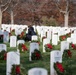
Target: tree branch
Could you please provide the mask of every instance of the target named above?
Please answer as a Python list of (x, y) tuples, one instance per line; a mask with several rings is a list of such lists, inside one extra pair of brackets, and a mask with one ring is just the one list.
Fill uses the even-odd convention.
[(2, 14), (4, 11), (7, 11), (5, 10), (9, 7), (7, 6), (6, 8), (2, 10)]
[(13, 15), (16, 16), (18, 14), (16, 13)]
[(16, 4), (11, 3), (14, 1), (11, 1), (10, 6), (11, 11), (12, 10), (18, 5), (19, 1), (20, 0), (17, 0)]
[(17, 2), (13, 7), (13, 8), (17, 6), (19, 2), (19, 0), (17, 0)]
[(61, 12), (61, 8), (59, 6), (58, 0), (56, 3), (56, 0), (54, 0), (54, 2), (58, 10)]
[(7, 4), (3, 6), (6, 8), (3, 8), (2, 12), (6, 11), (6, 10), (8, 7), (11, 1), (11, 0), (10, 1), (6, 3)]
[(67, 0), (66, 3), (67, 4), (66, 6), (66, 10), (68, 13), (69, 5), (69, 1)]
[(1, 7), (4, 7), (11, 2), (11, 0), (7, 0), (9, 1), (3, 5), (2, 3)]
[(60, 12), (65, 13), (67, 12), (65, 10), (64, 12), (61, 8)]
[(54, 2), (60, 12), (65, 13), (63, 14), (69, 13), (68, 9), (69, 5), (69, 1), (67, 0), (66, 1), (66, 5), (67, 3), (66, 8), (66, 10), (64, 12), (59, 6), (58, 0), (57, 2), (54, 0)]

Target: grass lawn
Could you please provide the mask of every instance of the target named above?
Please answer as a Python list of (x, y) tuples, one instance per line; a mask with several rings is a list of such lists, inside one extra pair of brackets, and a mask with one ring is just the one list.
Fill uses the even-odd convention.
[[(29, 50), (27, 51), (25, 53), (21, 53), (20, 56), (20, 61), (21, 65), (20, 63), (21, 67), (21, 68), (23, 75), (28, 75), (28, 70), (35, 67), (39, 67), (47, 69), (48, 73), (48, 75), (50, 75), (50, 53), (49, 52), (45, 53), (42, 52), (42, 43), (40, 43), (40, 49), (42, 56), (42, 60), (32, 61), (30, 63), (29, 58)], [(76, 75), (76, 51), (74, 50), (72, 50), (72, 55), (71, 62), (71, 66), (70, 64), (72, 75)], [(6, 62), (0, 62), (0, 75), (6, 75)], [(7, 43), (7, 49), (8, 53), (10, 51), (16, 50), (18, 48), (11, 48), (9, 47), (9, 43)], [(60, 42), (58, 46), (55, 46), (55, 50), (60, 50)], [(25, 43), (28, 48), (29, 49), (30, 43), (31, 42), (27, 42)]]

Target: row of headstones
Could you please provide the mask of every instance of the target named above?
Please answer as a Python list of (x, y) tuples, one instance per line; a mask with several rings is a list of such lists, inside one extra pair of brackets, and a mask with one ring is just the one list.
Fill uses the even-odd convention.
[[(34, 43), (30, 43), (30, 57), (31, 57), (31, 52), (34, 52), (35, 49), (38, 49), (39, 50), (39, 44), (35, 42)], [(63, 54), (63, 51), (64, 49), (69, 49), (69, 43), (67, 41), (63, 41), (61, 42), (61, 47), (60, 47)], [(44, 39), (44, 41), (43, 41), (43, 52), (45, 52), (45, 44), (47, 44), (50, 43), (50, 40), (49, 39)], [(13, 36), (13, 40), (9, 42), (12, 42), (10, 44), (12, 43), (12, 45), (10, 45), (11, 47), (16, 47), (16, 40), (14, 40), (16, 38)], [(17, 42), (17, 46), (20, 43), (24, 44), (25, 42), (24, 40), (20, 40)], [(15, 43), (13, 44), (13, 42)], [(14, 45), (14, 46), (13, 46)], [(31, 60), (31, 59), (30, 60)]]
[[(20, 64), (20, 53), (18, 52), (12, 52), (14, 51), (7, 53), (7, 70), (6, 75), (10, 75), (12, 66), (13, 64), (18, 65)], [(42, 68), (36, 68), (38, 67), (34, 68), (33, 68), (28, 71), (28, 75), (48, 75), (48, 73), (46, 69)], [(39, 47), (38, 43), (31, 43), (30, 46), (30, 51), (29, 60), (32, 61), (30, 57), (31, 57), (31, 52), (35, 51), (34, 50), (34, 49), (38, 49), (39, 51)], [(24, 45), (24, 41), (23, 40), (19, 40), (17, 43), (18, 46), (19, 43), (23, 43)]]
[[(10, 47), (16, 47), (16, 45), (17, 37), (15, 36), (11, 36), (10, 39)], [(1, 44), (9, 41), (9, 37), (5, 37), (4, 40), (4, 42), (1, 42)], [(0, 37), (1, 39), (0, 40), (3, 40), (3, 37)], [(8, 39), (8, 40), (7, 41), (7, 39)]]
[[(37, 43), (31, 43), (30, 46), (30, 53), (29, 58), (31, 62), (31, 57), (30, 59), (31, 55), (31, 52), (35, 51), (34, 50), (34, 49), (38, 49), (39, 51), (39, 47)], [(61, 50), (64, 50), (64, 47), (66, 50), (67, 47), (65, 46), (67, 46), (65, 41), (61, 44), (65, 44), (61, 47)], [(3, 45), (2, 47), (4, 48)], [(21, 42), (22, 44), (22, 41)], [(69, 46), (68, 45), (68, 47), (69, 47)]]
[(11, 30), (15, 29), (15, 33), (18, 34), (20, 34), (23, 30), (23, 29), (27, 28), (27, 25), (13, 25), (9, 24), (11, 25), (6, 24), (2, 24), (2, 31), (7, 30), (9, 32), (11, 32)]
[[(50, 41), (52, 38), (52, 43), (53, 45), (57, 45), (59, 40), (59, 36), (67, 33), (70, 32), (70, 28), (66, 30), (67, 29), (64, 29), (60, 28), (62, 29), (58, 28), (53, 28), (51, 27), (50, 29), (46, 28), (48, 29), (42, 28), (40, 35), (40, 38), (42, 42), (42, 37), (46, 37), (47, 37)], [(9, 40), (9, 35), (8, 31), (4, 31), (4, 42), (10, 41)], [(76, 40), (72, 38), (75, 38), (76, 36), (76, 31), (75, 29), (74, 34), (71, 35), (71, 38), (66, 39), (69, 40), (71, 39), (73, 43), (76, 43)], [(18, 33), (20, 31), (19, 35), (23, 30), (22, 31), (18, 30), (17, 30)], [(0, 32), (1, 34), (2, 36), (2, 32)], [(47, 32), (47, 36), (46, 36), (46, 32)], [(39, 31), (38, 28), (37, 30)], [(71, 30), (73, 30), (72, 28)], [(16, 29), (16, 28), (15, 27), (15, 29)], [(57, 33), (59, 34), (56, 34)]]
[[(19, 43), (23, 43), (24, 45), (25, 41), (23, 40), (18, 40), (17, 42), (17, 37), (15, 36), (11, 36), (10, 39), (10, 47), (16, 47), (16, 42), (18, 46)], [(38, 36), (32, 36), (32, 38), (30, 39), (37, 41), (38, 40)]]
[[(37, 28), (38, 32), (40, 36), (40, 40), (42, 43), (42, 38), (45, 37), (51, 40), (52, 40), (52, 44), (55, 45), (57, 45), (59, 40), (59, 36), (64, 35), (74, 30), (74, 32), (75, 33), (71, 34), (71, 42), (76, 43), (76, 40), (72, 38), (75, 38), (76, 36), (76, 28), (62, 28), (54, 27), (56, 28), (51, 27), (47, 28), (43, 27), (44, 28), (38, 27)], [(69, 40), (70, 40), (70, 38), (66, 39)], [(47, 35), (46, 37), (46, 33), (47, 31)], [(41, 29), (40, 30), (40, 28), (41, 28)], [(55, 43), (55, 41), (56, 41), (56, 42)]]
[[(18, 40), (17, 39), (16, 36), (11, 36), (9, 37), (9, 32), (7, 31), (2, 32), (0, 29), (0, 41), (2, 41), (4, 43), (8, 43), (9, 42), (9, 38), (10, 40), (11, 42), (14, 41)], [(11, 44), (10, 42), (10, 46), (12, 46), (12, 43)], [(16, 42), (14, 42), (14, 43), (15, 43)], [(15, 44), (15, 46), (16, 46), (16, 45)]]
[[(10, 45), (10, 47), (16, 47), (16, 42), (15, 38), (17, 37), (12, 36), (13, 40), (11, 40)], [(0, 52), (3, 50), (7, 51), (7, 47), (6, 44), (2, 44), (1, 42), (0, 47)], [(20, 43), (24, 44), (26, 42), (23, 40), (18, 40), (17, 43), (17, 47), (19, 44)]]
[[(69, 43), (72, 43), (67, 41), (63, 41), (61, 42), (61, 51), (64, 48), (65, 48), (64, 46), (69, 47)], [(46, 38), (43, 40), (43, 52), (47, 52), (45, 51), (45, 46), (46, 44), (50, 44), (50, 40)], [(56, 38), (55, 37), (53, 42), (54, 42), (54, 44), (57, 44), (58, 43)], [(64, 44), (67, 44), (67, 45)], [(68, 46), (67, 46), (68, 45)]]
[[(0, 30), (0, 40), (4, 42), (5, 43), (9, 42), (10, 36), (9, 37), (9, 32), (5, 30), (5, 31)], [(20, 31), (20, 32), (21, 33), (16, 33), (14, 34), (18, 34), (16, 35), (21, 34), (22, 31), (24, 30), (21, 31), (19, 30), (16, 31), (19, 32)]]
[[(66, 27), (51, 27), (51, 26), (49, 27), (49, 26), (38, 26), (36, 27), (37, 30), (39, 35), (43, 35), (44, 34), (45, 35), (44, 33), (46, 33), (48, 31), (48, 33), (51, 33), (52, 32), (52, 33), (58, 33), (59, 35), (64, 35), (72, 30), (75, 30), (76, 29), (76, 27), (71, 27), (71, 28), (68, 28), (68, 27), (67, 28)], [(42, 34), (41, 34), (41, 31), (42, 31)], [(45, 32), (43, 33), (43, 32)]]
[[(42, 36), (46, 31), (51, 32), (52, 31), (54, 33), (54, 32), (57, 33), (58, 32), (59, 35), (63, 35), (70, 31), (70, 30), (75, 30), (76, 29), (76, 27), (71, 27), (71, 28), (68, 28), (68, 27), (52, 27), (52, 26), (33, 26), (35, 31), (36, 31), (36, 29), (37, 29), (39, 36), (42, 33)], [(22, 29), (22, 30), (26, 28), (28, 29), (28, 26), (27, 25), (15, 25), (13, 26), (13, 25), (6, 25), (4, 24), (2, 25), (3, 30), (7, 30), (8, 31), (8, 28), (9, 28), (9, 30), (10, 30), (11, 27), (11, 31), (12, 29), (15, 29), (16, 31), (20, 29)], [(43, 32), (45, 32), (43, 33)], [(10, 32), (10, 31), (9, 31)], [(41, 32), (42, 31), (42, 32)]]
[[(10, 75), (11, 72), (11, 68), (13, 64), (19, 65), (20, 64), (20, 53), (19, 52), (9, 52), (7, 53), (7, 75)], [(59, 61), (60, 62), (62, 61), (62, 56), (61, 55), (63, 54), (60, 51), (53, 51), (51, 52), (51, 61), (50, 62), (51, 62), (51, 75), (54, 75), (54, 74), (52, 74), (52, 73), (54, 73), (55, 71), (54, 71), (53, 64), (54, 64), (54, 62)], [(30, 44), (30, 55), (32, 51), (34, 51), (35, 48), (37, 48), (38, 49), (39, 48), (37, 43), (32, 43)], [(36, 70), (36, 69), (31, 70), (31, 72), (29, 72), (29, 75), (30, 73), (33, 72), (33, 74), (32, 75), (35, 75), (35, 73), (34, 72), (37, 72), (40, 73), (41, 70), (39, 69), (40, 71), (37, 71), (38, 69)], [(66, 45), (63, 48), (67, 48), (65, 47)], [(2, 46), (3, 49), (4, 47)], [(43, 75), (43, 73), (41, 75)], [(44, 74), (47, 75), (47, 74)], [(65, 43), (66, 44), (66, 42)], [(48, 73), (46, 72), (46, 73)], [(34, 72), (33, 71), (34, 71)], [(39, 75), (39, 74), (38, 75)]]
[[(15, 36), (11, 36), (10, 39), (10, 47), (14, 46), (12, 45), (16, 46), (16, 43), (17, 38)], [(67, 38), (67, 40), (70, 44), (71, 42), (75, 44), (76, 44), (76, 39), (74, 39), (76, 36), (75, 32), (74, 34), (71, 34), (71, 38)], [(58, 36), (57, 35), (53, 35), (52, 38), (52, 43), (53, 45), (57, 45), (58, 43)], [(9, 40), (9, 34), (6, 30), (6, 32), (4, 32), (4, 42), (8, 42)], [(46, 38), (48, 39), (44, 39), (43, 42), (43, 46), (51, 41), (49, 40), (51, 39)], [(38, 40), (38, 37), (36, 36), (32, 36), (32, 40)], [(13, 41), (16, 41), (14, 42), (15, 44), (12, 44)], [(44, 46), (43, 48), (43, 53), (44, 51)], [(2, 32), (0, 35), (3, 35)]]
[[(16, 47), (16, 43), (17, 37), (15, 36), (11, 36), (9, 37), (9, 32), (8, 31), (4, 31), (4, 33), (1, 29), (0, 31), (0, 40), (5, 43), (9, 42), (9, 38), (10, 39), (10, 47)], [(32, 40), (35, 39), (36, 41), (37, 37), (36, 39), (34, 35), (32, 39)], [(11, 43), (14, 42), (14, 44)], [(18, 31), (19, 33), (19, 30)], [(22, 32), (22, 31), (21, 30), (21, 32)]]
[[(46, 38), (46, 31), (47, 33), (47, 37), (48, 39), (52, 39), (53, 37), (52, 36), (56, 33), (58, 33), (58, 37), (61, 35), (66, 35), (64, 34), (71, 32), (69, 31), (75, 30), (75, 34), (76, 32), (75, 28), (76, 29), (75, 27), (73, 28), (74, 27), (70, 28), (66, 28), (62, 27), (64, 28), (58, 27), (54, 27), (40, 26), (36, 26), (38, 27), (33, 26), (35, 31), (37, 28), (38, 33), (41, 37), (41, 41), (42, 41), (42, 37), (44, 37), (45, 36)], [(16, 25), (12, 26), (14, 25), (3, 25), (3, 27), (7, 27), (5, 28), (11, 27), (11, 31), (13, 29), (15, 29), (17, 35), (21, 33), (25, 27), (26, 29), (27, 27), (27, 31), (28, 33), (28, 28), (25, 24), (25, 26), (19, 25), (20, 26)], [(58, 40), (59, 42), (59, 37)], [(7, 29), (6, 28), (6, 30), (7, 30)]]
[[(17, 37), (13, 36), (11, 37), (13, 38), (11, 44), (10, 42), (10, 47), (16, 47), (16, 40), (13, 40)], [(6, 44), (0, 44), (0, 52), (3, 50), (5, 50), (6, 52), (7, 48)], [(20, 43), (24, 44), (26, 42), (23, 40), (18, 40), (17, 43), (17, 47)]]
[[(15, 36), (11, 36), (10, 39), (10, 47), (16, 47), (16, 42), (18, 46), (19, 42), (20, 43), (24, 44), (26, 42), (23, 40), (18, 40), (17, 42), (17, 37)], [(36, 36), (32, 36), (32, 40), (38, 40), (38, 37)]]
[[(71, 37), (67, 38), (66, 40), (69, 44), (70, 43), (76, 44), (76, 38), (75, 40), (76, 36), (76, 33), (71, 34)], [(58, 35), (56, 34), (52, 36), (52, 44), (54, 45), (58, 45)], [(46, 38), (44, 39), (43, 40), (43, 52), (45, 52), (45, 46), (46, 44), (50, 44), (50, 39)], [(63, 41), (60, 42), (63, 43)], [(61, 46), (61, 48), (62, 48), (62, 47)]]
[[(10, 75), (12, 66), (14, 64), (19, 64), (20, 60), (19, 59), (19, 54), (15, 52), (9, 52), (7, 55), (7, 75)], [(48, 73), (46, 69), (42, 68), (32, 68), (34, 69), (30, 69), (28, 72), (28, 75), (31, 75), (29, 74), (34, 75), (48, 75)], [(39, 44), (34, 42), (35, 43), (30, 43), (30, 50), (29, 57), (29, 61), (32, 61), (31, 57), (31, 53), (34, 52), (35, 49), (38, 49), (39, 51)], [(24, 41), (23, 40), (19, 40), (17, 43), (18, 46), (19, 43), (23, 43), (24, 45)], [(16, 57), (18, 58), (15, 58)], [(13, 60), (13, 61), (12, 62), (12, 60)], [(10, 64), (9, 65), (9, 63), (10, 63)]]
[[(10, 39), (10, 47), (16, 47), (16, 43), (17, 39), (16, 36), (11, 36)], [(44, 48), (45, 44), (51, 43), (50, 42), (50, 40), (49, 39), (44, 39), (43, 42), (43, 52), (45, 52), (45, 46)], [(32, 39), (33, 40), (37, 40), (37, 36), (33, 36)], [(56, 39), (55, 38), (54, 43), (57, 43)], [(25, 43), (23, 42), (25, 41), (21, 40), (22, 43)]]

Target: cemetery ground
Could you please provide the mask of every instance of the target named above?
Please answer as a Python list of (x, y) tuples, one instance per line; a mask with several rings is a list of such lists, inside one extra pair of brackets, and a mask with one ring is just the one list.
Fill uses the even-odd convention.
[[(24, 75), (28, 75), (28, 70), (32, 68), (39, 67), (44, 68), (48, 71), (48, 75), (50, 75), (50, 52), (45, 52), (43, 53), (42, 48), (42, 44), (41, 42), (39, 46), (39, 50), (40, 50), (42, 55), (42, 59), (40, 60), (33, 61), (29, 61), (29, 51), (30, 42), (25, 42), (26, 45), (28, 49), (28, 51), (24, 52), (20, 54), (20, 63), (21, 71), (23, 74)], [(70, 62), (69, 66), (71, 69), (70, 70), (72, 73), (72, 75), (76, 75), (76, 51), (75, 50), (71, 50), (72, 52), (72, 57), (70, 61), (68, 62)], [(5, 61), (3, 62), (0, 61), (0, 75), (6, 75), (6, 62)], [(9, 43), (6, 43), (7, 47), (7, 52), (17, 50), (16, 46), (15, 48), (11, 48)], [(58, 45), (54, 47), (54, 50), (60, 50), (60, 42)], [(66, 61), (67, 61), (67, 60), (66, 59)]]

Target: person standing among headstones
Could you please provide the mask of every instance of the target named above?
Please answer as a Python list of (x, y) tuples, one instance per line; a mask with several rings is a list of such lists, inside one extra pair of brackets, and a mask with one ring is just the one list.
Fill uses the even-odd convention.
[(31, 39), (32, 35), (36, 35), (36, 34), (33, 27), (31, 26), (29, 26), (28, 31), (27, 35), (26, 33), (25, 41), (31, 41)]

